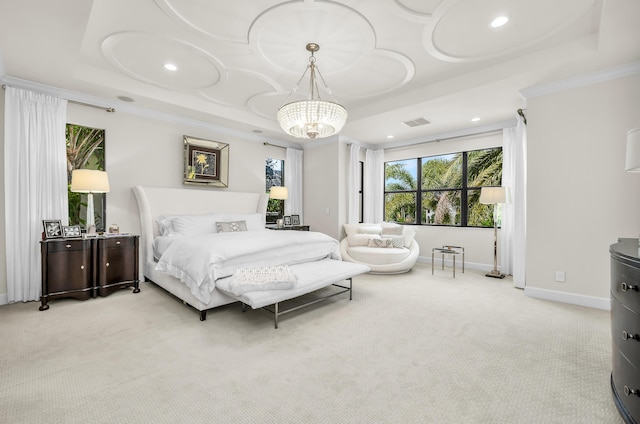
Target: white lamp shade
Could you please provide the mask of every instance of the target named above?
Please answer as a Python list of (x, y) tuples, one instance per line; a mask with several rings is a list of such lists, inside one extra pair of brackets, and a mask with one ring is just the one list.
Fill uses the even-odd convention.
[(625, 171), (630, 172), (640, 172), (640, 128), (628, 130), (627, 135), (626, 160)]
[(76, 169), (72, 171), (71, 192), (90, 193), (106, 193), (110, 191), (109, 181), (107, 172), (103, 171), (86, 169)]
[(506, 191), (506, 187), (482, 187), (479, 201), (483, 204), (491, 204), (506, 203), (507, 197)]
[(272, 186), (270, 190), (270, 198), (275, 199), (282, 199), (280, 200), (288, 199), (288, 190), (286, 187), (278, 186)]

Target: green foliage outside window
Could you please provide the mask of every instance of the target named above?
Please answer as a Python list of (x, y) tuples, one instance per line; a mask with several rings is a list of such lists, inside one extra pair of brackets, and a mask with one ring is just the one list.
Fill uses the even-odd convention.
[[(479, 203), (480, 188), (487, 186), (500, 186), (502, 177), (502, 148), (493, 148), (467, 152), (389, 162), (385, 164), (385, 220), (401, 223), (436, 225), (493, 227), (493, 210), (491, 205), (484, 205)], [(421, 214), (416, 214), (416, 210), (421, 210)], [(420, 169), (419, 176), (416, 169)]]
[[(79, 225), (84, 227), (86, 223), (87, 194), (71, 192), (71, 177), (73, 169), (86, 169), (105, 170), (105, 153), (104, 149), (105, 139), (105, 130), (86, 127), (78, 125), (66, 124), (66, 146), (68, 182), (69, 225)], [(105, 231), (106, 193), (93, 194), (96, 217), (96, 227), (98, 231)]]

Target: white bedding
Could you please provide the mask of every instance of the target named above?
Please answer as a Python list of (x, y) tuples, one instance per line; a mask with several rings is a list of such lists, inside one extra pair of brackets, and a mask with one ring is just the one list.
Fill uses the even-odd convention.
[(338, 241), (322, 233), (302, 231), (275, 231), (266, 229), (261, 231), (253, 231), (218, 233), (189, 237), (171, 237), (172, 240), (155, 243), (156, 248), (162, 243), (164, 250), (158, 260), (156, 270), (172, 275), (185, 283), (196, 298), (205, 303), (209, 302), (217, 280), (234, 274), (237, 268), (249, 266), (253, 267), (287, 265), (319, 260), (325, 258), (341, 260), (340, 250)]

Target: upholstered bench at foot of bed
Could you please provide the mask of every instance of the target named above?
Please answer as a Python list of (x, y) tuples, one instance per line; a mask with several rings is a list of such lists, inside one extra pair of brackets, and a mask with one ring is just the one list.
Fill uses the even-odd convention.
[[(216, 287), (226, 294), (240, 301), (245, 305), (249, 305), (252, 309), (265, 308), (274, 304), (274, 310), (269, 310), (274, 313), (275, 328), (278, 328), (278, 316), (294, 309), (279, 311), (278, 303), (295, 298), (331, 285), (337, 285), (345, 290), (338, 292), (326, 297), (330, 297), (347, 291), (351, 292), (351, 284), (347, 287), (339, 286), (338, 283), (344, 280), (349, 280), (355, 276), (369, 272), (370, 267), (360, 264), (329, 259), (293, 265), (289, 267), (296, 277), (296, 282), (293, 288), (276, 290), (252, 291), (237, 296), (231, 293), (229, 285), (232, 277), (221, 279), (216, 282)], [(316, 300), (307, 304), (318, 302)]]

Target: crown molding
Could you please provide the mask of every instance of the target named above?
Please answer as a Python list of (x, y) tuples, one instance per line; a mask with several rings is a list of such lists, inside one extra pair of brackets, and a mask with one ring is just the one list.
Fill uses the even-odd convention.
[(640, 61), (638, 61), (615, 67), (589, 73), (579, 75), (569, 78), (553, 82), (541, 84), (523, 89), (518, 92), (526, 99), (541, 96), (590, 85), (597, 83), (633, 75), (640, 73)]
[(10, 76), (0, 77), (0, 84), (18, 88), (25, 89), (65, 99), (69, 101), (80, 103), (106, 109), (113, 108), (115, 112), (123, 112), (157, 121), (206, 129), (231, 137), (239, 138), (247, 141), (263, 143), (265, 142), (276, 143), (285, 147), (300, 148), (300, 146), (280, 139), (274, 139), (256, 134), (246, 132), (206, 122), (157, 111), (137, 106), (126, 102), (109, 100), (102, 98), (22, 79)]

